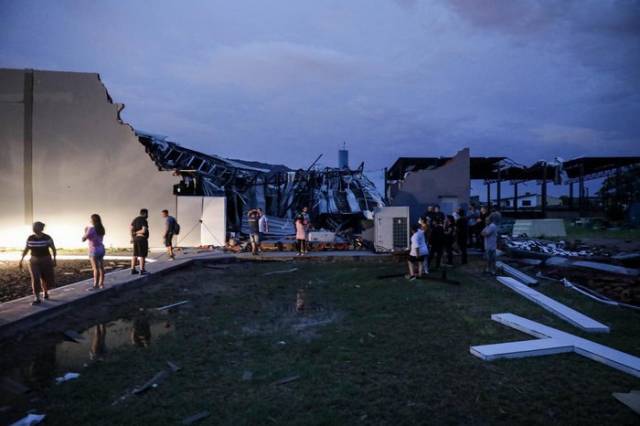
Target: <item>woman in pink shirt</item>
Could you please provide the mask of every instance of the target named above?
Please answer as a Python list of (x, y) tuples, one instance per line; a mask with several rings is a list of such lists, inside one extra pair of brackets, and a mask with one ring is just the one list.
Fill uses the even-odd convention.
[(298, 251), (297, 256), (305, 255), (306, 251), (306, 232), (307, 228), (305, 219), (302, 215), (298, 215), (295, 220), (296, 236), (296, 243)]
[(92, 226), (86, 227), (82, 241), (88, 241), (89, 257), (93, 271), (94, 282), (93, 287), (87, 289), (90, 291), (104, 288), (104, 275), (105, 277), (104, 262), (105, 248), (103, 244), (103, 238), (105, 234), (105, 230), (100, 217), (98, 214), (93, 214), (91, 217)]

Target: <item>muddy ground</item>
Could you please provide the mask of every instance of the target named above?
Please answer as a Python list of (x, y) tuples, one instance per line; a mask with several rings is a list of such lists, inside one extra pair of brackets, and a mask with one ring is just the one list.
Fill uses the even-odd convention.
[[(0, 303), (27, 296), (32, 294), (30, 275), (28, 269), (28, 261), (24, 261), (24, 270), (19, 270), (17, 261), (0, 261)], [(62, 286), (86, 279), (91, 278), (92, 274), (90, 262), (87, 260), (58, 260), (55, 270), (56, 283), (56, 287)], [(107, 273), (128, 266), (127, 262), (113, 261), (105, 261), (105, 268)]]

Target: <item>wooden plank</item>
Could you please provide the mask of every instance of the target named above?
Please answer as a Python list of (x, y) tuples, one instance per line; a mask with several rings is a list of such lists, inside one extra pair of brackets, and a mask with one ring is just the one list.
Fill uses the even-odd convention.
[(497, 277), (498, 281), (516, 292), (573, 325), (587, 332), (594, 332), (607, 333), (610, 331), (609, 327), (547, 296), (510, 277)]

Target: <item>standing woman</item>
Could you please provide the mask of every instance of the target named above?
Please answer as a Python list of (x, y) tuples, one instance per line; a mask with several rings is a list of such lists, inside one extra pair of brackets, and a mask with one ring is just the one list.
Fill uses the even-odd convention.
[(296, 239), (296, 243), (298, 251), (297, 256), (301, 256), (305, 254), (306, 250), (306, 230), (305, 221), (303, 215), (299, 214), (295, 219)]
[(92, 226), (86, 227), (82, 241), (88, 241), (89, 257), (93, 271), (94, 282), (93, 287), (89, 288), (88, 291), (104, 288), (104, 275), (105, 277), (104, 262), (105, 248), (103, 244), (103, 238), (105, 234), (105, 229), (102, 224), (101, 217), (97, 214), (93, 214), (91, 217)]
[[(32, 227), (34, 234), (30, 235), (26, 241), (26, 245), (19, 263), (19, 269), (23, 268), (23, 259), (30, 250), (31, 256), (29, 263), (32, 287), (34, 298), (32, 305), (36, 305), (42, 303), (39, 297), (40, 287), (42, 287), (43, 299), (49, 299), (48, 289), (55, 286), (54, 268), (56, 265), (56, 260), (57, 252), (53, 241), (51, 237), (43, 232), (45, 224), (41, 222), (35, 222)], [(50, 248), (54, 258), (51, 257)]]

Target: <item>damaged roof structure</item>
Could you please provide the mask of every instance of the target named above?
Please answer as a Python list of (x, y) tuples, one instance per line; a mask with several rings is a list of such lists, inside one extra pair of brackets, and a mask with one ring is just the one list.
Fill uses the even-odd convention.
[[(147, 153), (161, 171), (171, 171), (182, 180), (174, 186), (174, 195), (227, 196), (227, 218), (230, 231), (246, 231), (246, 212), (252, 208), (261, 208), (267, 216), (290, 219), (305, 206), (309, 207), (317, 225), (336, 232), (351, 228), (357, 228), (362, 218), (372, 219), (375, 208), (384, 206), (383, 198), (363, 172), (364, 164), (355, 169), (341, 168), (314, 169), (315, 162), (307, 169), (293, 170), (285, 166), (229, 159), (188, 149), (162, 136), (137, 130), (136, 135), (145, 147)], [(290, 227), (280, 228), (283, 234), (292, 233), (292, 224), (289, 220)]]

